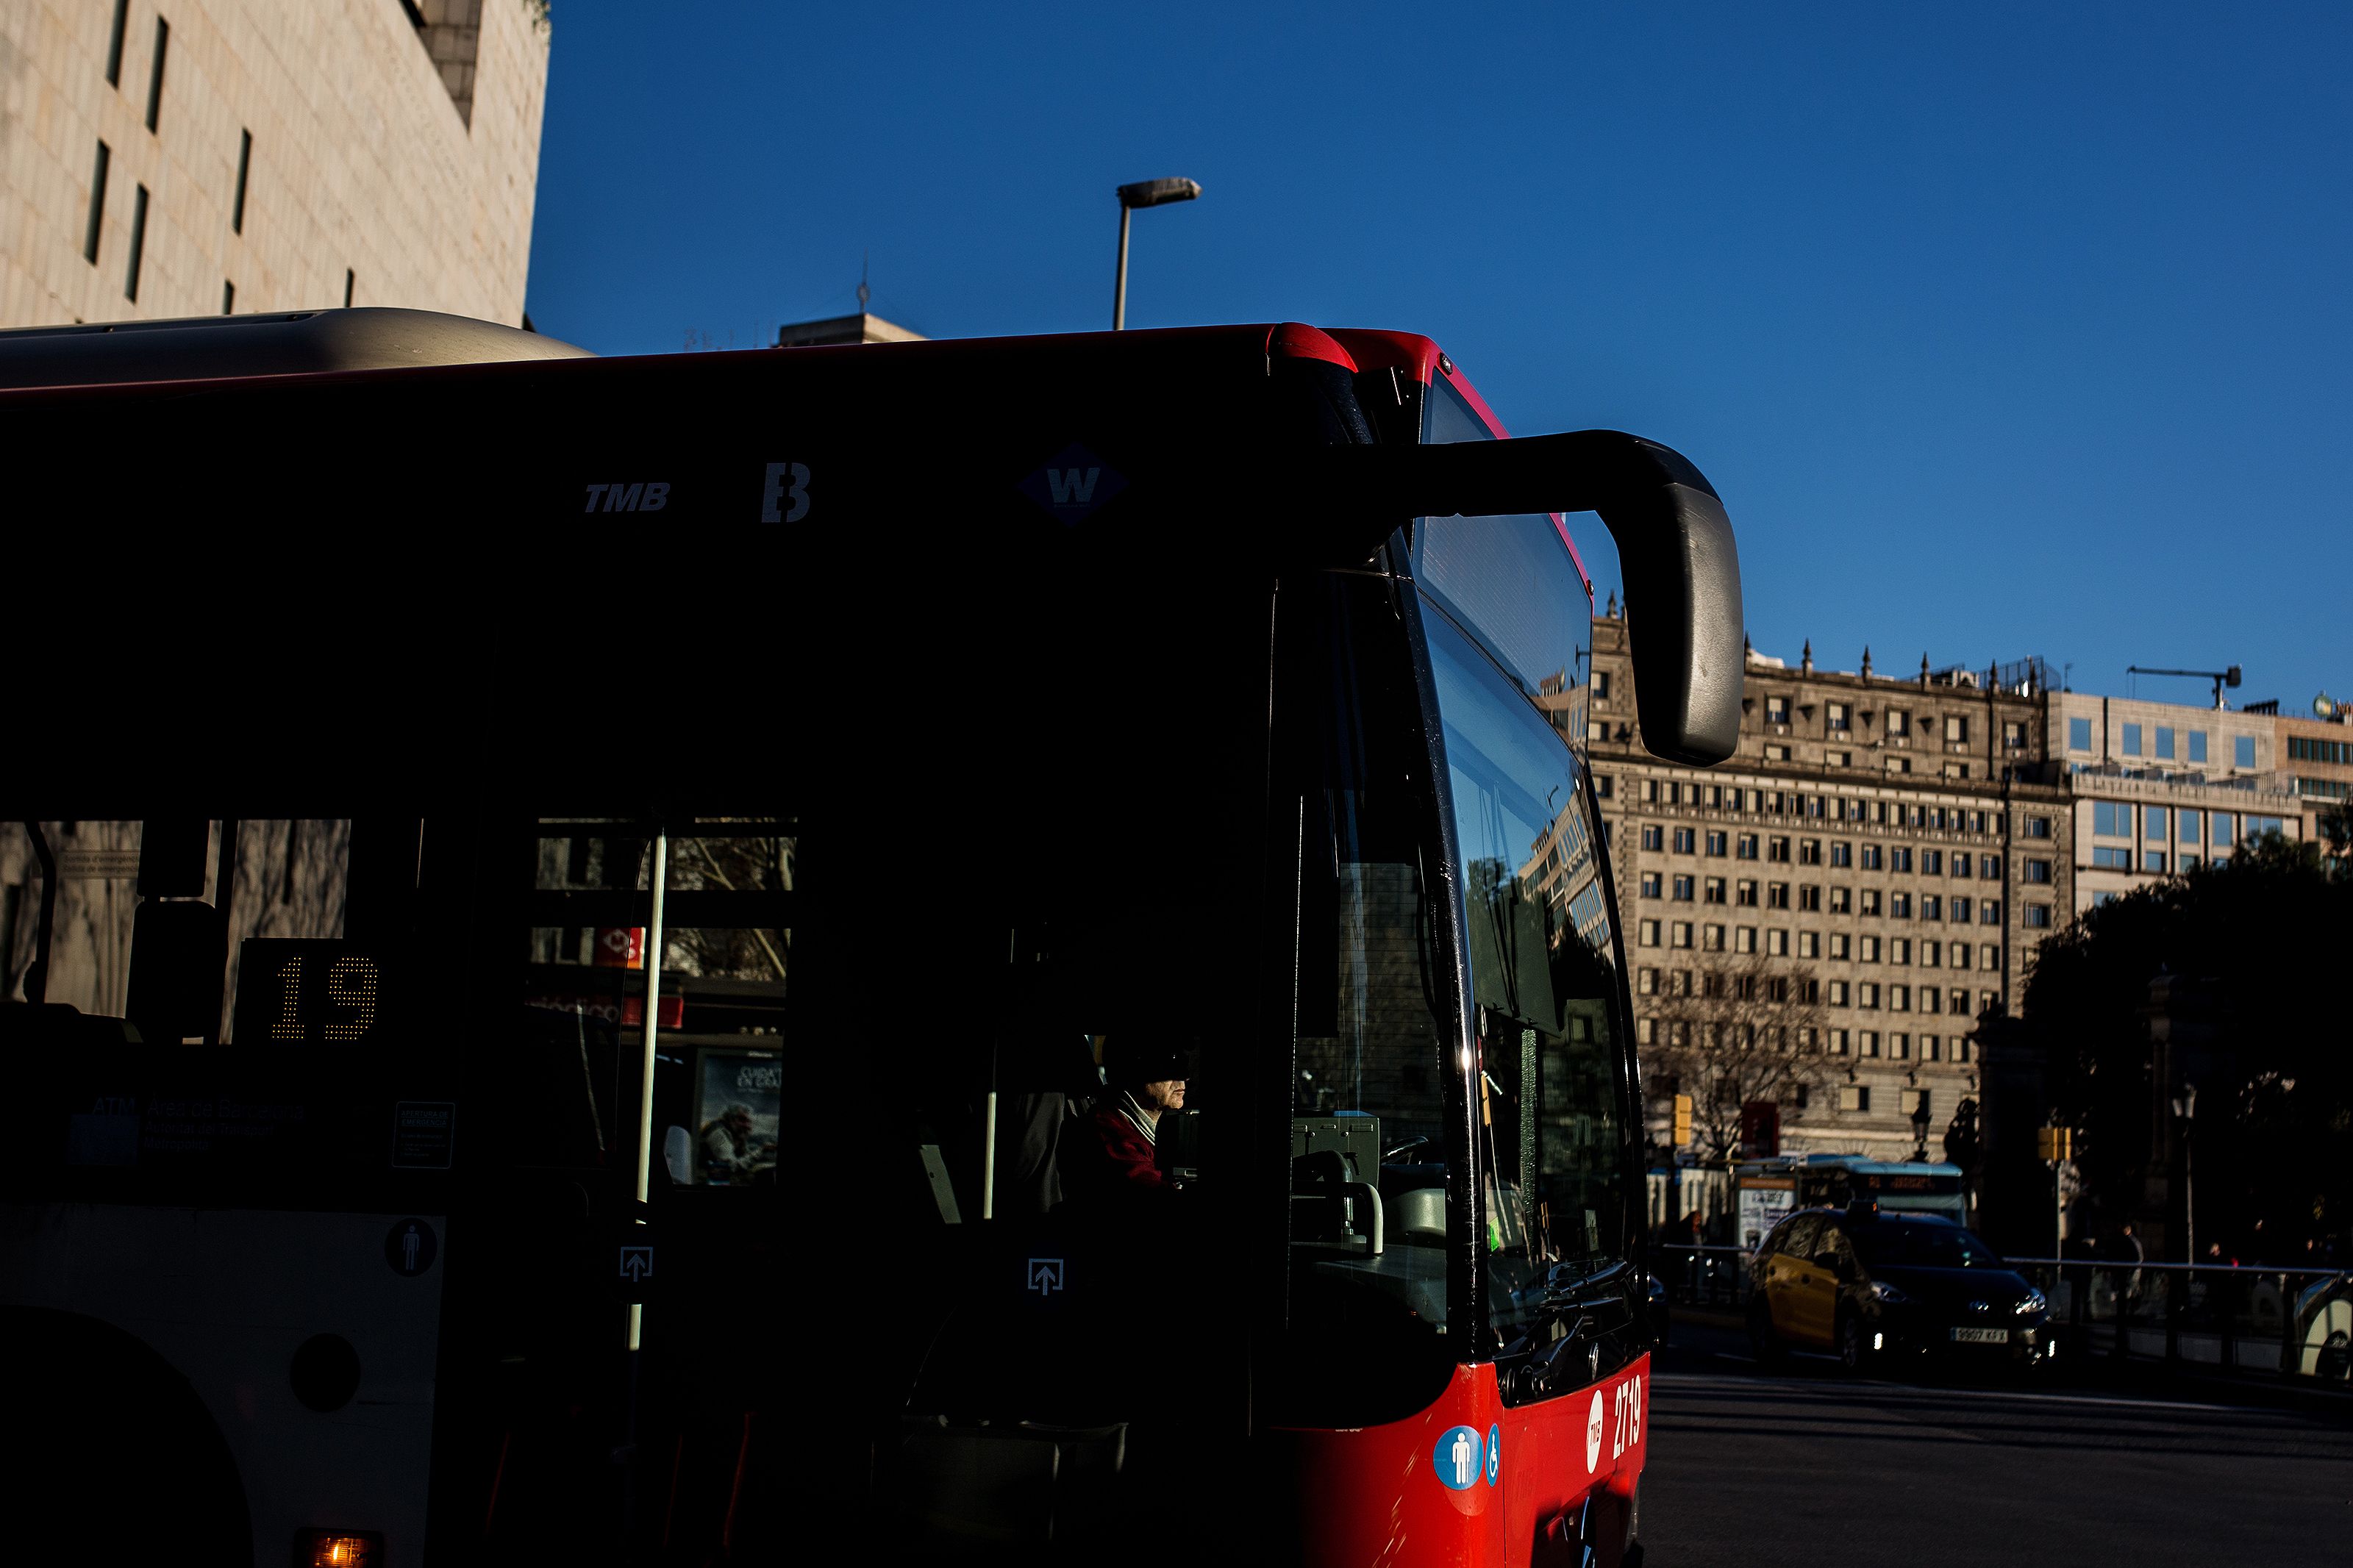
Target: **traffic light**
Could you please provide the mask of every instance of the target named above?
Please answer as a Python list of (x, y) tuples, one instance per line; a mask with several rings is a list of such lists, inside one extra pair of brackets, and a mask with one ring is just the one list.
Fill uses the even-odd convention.
[(2066, 1127), (2043, 1126), (2037, 1129), (2038, 1140), (2038, 1158), (2045, 1163), (2053, 1163), (2066, 1162), (2072, 1158), (2072, 1130)]
[(1692, 1095), (1678, 1093), (1673, 1099), (1672, 1142), (1677, 1147), (1688, 1147), (1693, 1140), (1693, 1122), (1694, 1102)]

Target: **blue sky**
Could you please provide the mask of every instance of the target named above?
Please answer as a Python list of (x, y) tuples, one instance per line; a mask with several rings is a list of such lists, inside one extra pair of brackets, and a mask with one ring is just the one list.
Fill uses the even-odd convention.
[[(1868, 643), (1882, 672), (2043, 654), (2084, 689), (2125, 693), (2126, 664), (2247, 668), (2243, 698), (2353, 697), (2353, 616), (2344, 612), (2353, 459), (2353, 7), (1559, 5), (1271, 6), (628, 5), (558, 3), (529, 299), (539, 329), (608, 354), (769, 342), (778, 322), (848, 312), (868, 253), (876, 312), (933, 336), (1082, 331), (1108, 326), (1118, 183), (1175, 174), (1203, 182), (1201, 202), (1137, 216), (1129, 304), (1132, 327), (1280, 319), (1423, 331), (1445, 344), (1515, 431), (1626, 427), (1683, 448), (1715, 479), (1741, 532), (1750, 631), (1761, 650), (1852, 669)], [(1607, 536), (1587, 517), (1578, 538), (1604, 589), (1616, 578)], [(2141, 679), (2140, 694), (2199, 700), (2200, 683)]]

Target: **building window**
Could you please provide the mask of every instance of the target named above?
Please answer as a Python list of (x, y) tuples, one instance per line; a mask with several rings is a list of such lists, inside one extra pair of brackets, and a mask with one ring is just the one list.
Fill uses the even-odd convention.
[(2211, 845), (2218, 848), (2230, 847), (2234, 840), (2235, 817), (2231, 814), (2216, 813), (2210, 817), (2211, 828)]
[(1680, 855), (1690, 855), (1695, 853), (1696, 838), (1694, 830), (1687, 827), (1679, 827), (1673, 830), (1673, 852)]
[(1591, 674), (1591, 691), (1594, 698), (1599, 700), (1607, 700), (1610, 694), (1610, 674), (1609, 670), (1597, 668)]
[(2027, 728), (2024, 722), (2016, 721), (2005, 721), (2003, 727), (2003, 742), (2006, 749), (2023, 749), (2027, 743)]
[(1834, 867), (1843, 868), (1851, 866), (1852, 861), (1852, 846), (1847, 841), (1832, 841), (1830, 847), (1831, 851), (1830, 864)]
[(2184, 873), (2199, 869), (2203, 862), (2198, 855), (2183, 854), (2178, 858), (2179, 868)]
[(1810, 839), (1799, 841), (1798, 858), (1799, 864), (1818, 866), (1822, 863), (1822, 848), (1820, 839)]
[(1846, 981), (1834, 979), (1826, 984), (1826, 1005), (1842, 1007), (1849, 1005), (1849, 986)]
[(1968, 719), (1967, 715), (1951, 714), (1945, 717), (1943, 724), (1944, 738), (1947, 743), (1966, 743), (1968, 740)]
[(2121, 726), (2122, 740), (2120, 748), (2126, 756), (2143, 756), (2143, 726), (2137, 723), (2126, 723)]
[(1641, 876), (1641, 896), (1647, 899), (1656, 899), (1662, 896), (1662, 876), (1658, 873), (1647, 872)]
[(1659, 945), (1661, 922), (1653, 918), (1641, 921), (1639, 927), (1639, 944), (1645, 947), (1655, 947)]
[(1758, 907), (1758, 883), (1752, 879), (1743, 879), (1737, 885), (1736, 891), (1736, 902), (1740, 907)]
[[(1949, 994), (1949, 1012), (1955, 1016), (1967, 1016), (1968, 1011), (1968, 993), (1965, 988), (1953, 988)], [(1957, 1059), (1967, 1059), (1964, 1056), (1957, 1056)]]
[(1757, 950), (1757, 928), (1745, 926), (1735, 929), (1735, 952), (1740, 953), (1754, 953)]
[(1745, 860), (1756, 860), (1758, 857), (1758, 836), (1752, 834), (1741, 834), (1736, 843), (1736, 857)]
[(2070, 718), (2068, 721), (2069, 751), (2087, 752), (2091, 750), (2091, 721), (2087, 718)]
[(152, 133), (158, 129), (161, 96), (164, 81), (166, 55), (169, 38), (169, 25), (163, 17), (157, 16), (144, 127)]
[(1711, 923), (1704, 927), (1703, 932), (1704, 950), (1709, 952), (1723, 952), (1725, 947), (1725, 926)]
[(1911, 896), (1908, 892), (1897, 891), (1889, 895), (1889, 919), (1905, 920), (1911, 918)]
[(1831, 889), (1829, 912), (1846, 914), (1852, 912), (1852, 890), (1844, 886), (1835, 886)]
[(2031, 816), (2023, 818), (2023, 837), (2047, 840), (2051, 836), (2051, 820), (2048, 816)]
[(1942, 992), (1934, 986), (1922, 986), (1920, 993), (1922, 1011), (1932, 1016), (1942, 1012)]
[(1672, 880), (1672, 897), (1677, 901), (1692, 901), (1694, 895), (1694, 879), (1688, 875), (1678, 875)]
[(2143, 851), (2141, 869), (2146, 873), (2163, 875), (2168, 870), (2168, 856), (2162, 851)]
[(1864, 889), (1862, 893), (1860, 912), (1866, 916), (1876, 916), (1882, 913), (1882, 896), (1880, 890), (1875, 889)]
[(1817, 959), (1820, 955), (1820, 933), (1810, 930), (1799, 931), (1798, 941), (1799, 956), (1807, 959)]
[(2180, 809), (2176, 816), (2176, 837), (2179, 843), (2196, 845), (2200, 842), (2200, 826), (2203, 814), (2192, 809)]
[(142, 260), (144, 230), (149, 203), (149, 190), (142, 184), (135, 187), (134, 207), (129, 261), (125, 284), (125, 298), (132, 303), (137, 302)]
[(1865, 1030), (1859, 1032), (1860, 1055), (1868, 1058), (1878, 1058), (1881, 1054), (1879, 1035), (1876, 1031)]
[(1721, 878), (1707, 878), (1705, 881), (1704, 890), (1704, 902), (1713, 905), (1724, 905), (1726, 900), (1726, 888), (1725, 879)]
[(1911, 961), (1911, 943), (1909, 939), (1893, 938), (1888, 941), (1889, 963), (1897, 965), (1908, 965)]
[(1787, 725), (1789, 721), (1789, 698), (1786, 696), (1768, 696), (1766, 700), (1766, 713), (1767, 722), (1778, 725)]
[(1832, 932), (1830, 936), (1830, 957), (1834, 960), (1844, 961), (1852, 957), (1852, 936), (1846, 932)]
[(1990, 925), (2000, 925), (2001, 919), (2001, 900), (1988, 898), (1980, 901), (1979, 910), (1980, 923)]
[(2094, 868), (2129, 870), (2132, 863), (2132, 852), (2126, 847), (2095, 846), (2092, 852), (2092, 864)]
[(1834, 732), (1847, 731), (1852, 729), (1849, 704), (1838, 702), (1826, 703), (1826, 718), (1828, 730)]
[(1892, 774), (1907, 775), (1911, 773), (1910, 758), (1900, 756), (1890, 756), (1885, 759), (1886, 771)]
[(1693, 944), (1693, 928), (1691, 922), (1685, 921), (1673, 922), (1671, 933), (1672, 945), (1675, 948), (1688, 950)]
[(1940, 895), (1928, 894), (1922, 897), (1920, 917), (1924, 921), (1936, 921), (1942, 919), (1942, 902)]
[(2028, 904), (2023, 907), (2023, 922), (2026, 927), (2036, 929), (2048, 929), (2051, 924), (2051, 907), (2047, 905)]
[(1723, 858), (1728, 853), (1727, 835), (1724, 832), (1712, 830), (1705, 834), (1705, 854), (1712, 858)]
[(2164, 842), (2168, 837), (2168, 815), (2166, 808), (2152, 806), (2143, 808), (2144, 838), (2152, 842)]
[(1774, 863), (1788, 864), (1791, 860), (1790, 841), (1787, 837), (1775, 837), (1769, 840), (1767, 847), (1768, 859)]
[(1849, 1032), (1841, 1028), (1833, 1028), (1827, 1031), (1826, 1037), (1830, 1055), (1843, 1056), (1850, 1054), (1851, 1045)]
[(1920, 961), (1924, 967), (1937, 967), (1940, 961), (1941, 948), (1939, 942), (1934, 940), (1924, 940), (1920, 945)]
[(1788, 884), (1780, 882), (1769, 884), (1767, 893), (1768, 908), (1787, 910), (1790, 907)]
[(1883, 869), (1884, 858), (1882, 847), (1874, 844), (1866, 844), (1862, 847), (1861, 868), (1868, 872)]
[(1888, 739), (1903, 739), (1910, 734), (1910, 716), (1908, 711), (1890, 709), (1884, 713), (1883, 732)]
[(1787, 763), (1792, 761), (1792, 750), (1788, 744), (1767, 744), (1765, 749), (1765, 759), (1769, 762)]
[(2188, 761), (2201, 764), (2208, 761), (2208, 732), (2201, 730), (2191, 730), (2187, 732)]
[(1979, 875), (1983, 879), (2000, 880), (2005, 871), (2000, 856), (1984, 855), (1979, 858)]
[(241, 136), (232, 213), (232, 232), (241, 236), (245, 212), (252, 140), (250, 130), (243, 130)]
[(105, 79), (109, 86), (119, 89), (121, 66), (126, 29), (128, 0), (115, 0), (108, 47)]
[(2252, 735), (2241, 735), (2233, 737), (2233, 752), (2235, 767), (2242, 770), (2253, 770), (2255, 766), (2255, 741)]
[(1787, 956), (1788, 950), (1788, 932), (1784, 929), (1770, 929), (1766, 933), (1766, 951), (1769, 956)]
[(1984, 1014), (1992, 1012), (1998, 1005), (1998, 994), (1991, 991), (1979, 991), (1978, 995), (1979, 1005), (1978, 1012)]
[(1655, 1038), (1654, 1020), (1644, 1018), (1637, 1021), (1636, 1030), (1638, 1043), (1644, 1046), (1653, 1045)]
[(1942, 875), (1943, 862), (1942, 851), (1932, 848), (1921, 850), (1920, 869), (1923, 876)]
[(2023, 879), (2029, 883), (2049, 883), (2052, 879), (2052, 862), (2046, 859), (2030, 859), (2023, 861)]
[(1657, 825), (1644, 825), (1641, 831), (1641, 848), (1645, 851), (1662, 851), (1664, 847), (1664, 828)]
[(2155, 757), (2163, 760), (2172, 760), (2175, 755), (2175, 730), (2169, 726), (2156, 726), (2155, 731)]
[(1839, 1108), (1841, 1111), (1866, 1112), (1870, 1111), (1870, 1087), (1863, 1085), (1841, 1085), (1839, 1089)]
[(1860, 1008), (1867, 1010), (1877, 1010), (1880, 1005), (1880, 986), (1875, 983), (1863, 982), (1856, 985), (1857, 1005)]
[(2095, 836), (2126, 837), (2132, 837), (2132, 807), (2123, 803), (2100, 801), (2094, 804), (2094, 832)]
[(85, 235), (85, 260), (94, 266), (97, 262), (101, 229), (101, 225), (111, 158), (111, 149), (101, 139), (97, 143)]
[[(1910, 1058), (1910, 1043), (1908, 1033), (1895, 1032), (1888, 1036), (1888, 1055), (1892, 1059), (1904, 1060)], [(1907, 1094), (1917, 1091), (1903, 1091)]]
[(1950, 899), (1950, 921), (1958, 923), (1969, 923), (1972, 914), (1972, 901), (1968, 897), (1957, 895)]
[(1862, 935), (1859, 942), (1859, 962), (1876, 964), (1881, 960), (1882, 947), (1881, 938), (1873, 935)]
[(1897, 847), (1891, 849), (1889, 858), (1889, 869), (1894, 873), (1909, 874), (1913, 868), (1913, 850), (1908, 847)]

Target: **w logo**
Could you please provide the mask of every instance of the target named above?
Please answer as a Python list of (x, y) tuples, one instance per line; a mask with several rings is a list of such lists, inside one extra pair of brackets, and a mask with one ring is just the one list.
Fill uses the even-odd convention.
[(1018, 488), (1039, 506), (1067, 525), (1075, 525), (1128, 488), (1123, 477), (1083, 447), (1073, 443), (1022, 480)]

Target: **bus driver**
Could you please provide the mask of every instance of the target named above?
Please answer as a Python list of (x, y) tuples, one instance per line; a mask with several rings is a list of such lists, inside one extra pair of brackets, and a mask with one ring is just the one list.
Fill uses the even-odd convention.
[(1188, 1052), (1170, 1039), (1123, 1035), (1105, 1038), (1103, 1061), (1111, 1097), (1089, 1122), (1093, 1146), (1085, 1163), (1084, 1187), (1105, 1199), (1141, 1189), (1172, 1190), (1174, 1186), (1156, 1162), (1158, 1123), (1163, 1113), (1182, 1110), (1192, 1066)]

